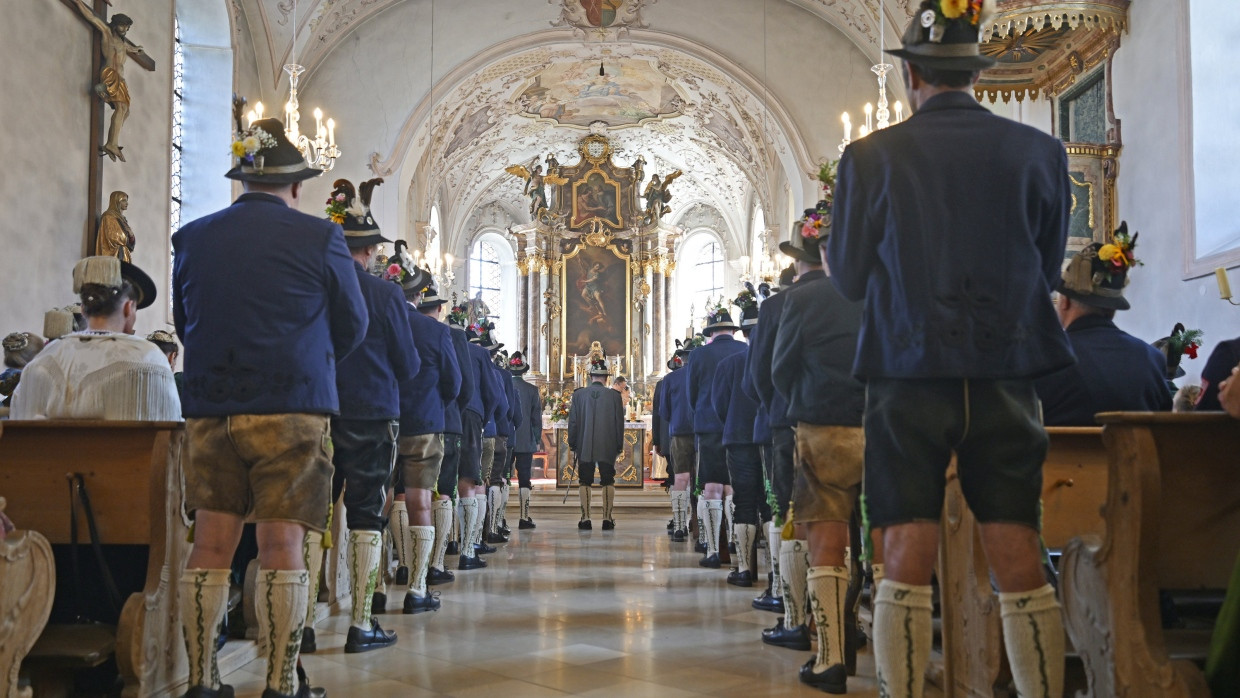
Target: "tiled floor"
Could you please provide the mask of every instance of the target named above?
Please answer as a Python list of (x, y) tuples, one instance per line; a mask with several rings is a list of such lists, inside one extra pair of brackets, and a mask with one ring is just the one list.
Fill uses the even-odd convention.
[[(674, 698), (678, 696), (822, 696), (797, 681), (797, 670), (810, 654), (766, 646), (760, 642), (760, 628), (772, 625), (778, 616), (750, 609), (750, 600), (760, 589), (741, 589), (725, 584), (726, 570), (701, 569), (689, 544), (672, 544), (665, 534), (666, 515), (621, 518), (617, 532), (578, 532), (574, 514), (538, 514), (538, 529), (513, 532), (512, 541), (488, 557), (488, 569), (456, 573), (456, 582), (434, 588), (442, 591), (442, 609), (436, 613), (406, 616), (399, 613), (380, 616), (382, 625), (399, 633), (397, 646), (364, 654), (346, 655), (342, 646), (349, 622), (346, 611), (317, 624), (318, 653), (303, 660), (314, 685), (326, 687), (331, 698), (446, 695), (511, 697), (564, 695)], [(266, 661), (259, 659), (224, 678), (244, 698), (260, 696)], [(850, 695), (876, 696), (872, 657), (866, 651), (859, 659), (858, 676), (849, 679)], [(392, 588), (388, 605), (398, 608), (404, 593)]]

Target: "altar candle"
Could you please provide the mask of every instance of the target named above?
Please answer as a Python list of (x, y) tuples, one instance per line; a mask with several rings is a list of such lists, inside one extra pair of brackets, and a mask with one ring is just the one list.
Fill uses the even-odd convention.
[(850, 141), (851, 137), (851, 124), (849, 114), (845, 111), (842, 116), (842, 120), (844, 131), (844, 140), (846, 143)]
[(1214, 269), (1221, 299), (1230, 300), (1232, 295), (1226, 270), (1222, 267)]
[(263, 118), (264, 110), (263, 103), (262, 105), (261, 101), (255, 104), (255, 112), (257, 119), (255, 120), (260, 120)]
[(258, 117), (255, 110), (250, 110), (247, 114), (247, 127), (251, 127)]

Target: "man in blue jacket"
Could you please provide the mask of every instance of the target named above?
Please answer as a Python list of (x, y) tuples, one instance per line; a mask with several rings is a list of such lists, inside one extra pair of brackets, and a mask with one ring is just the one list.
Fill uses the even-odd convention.
[(511, 379), (518, 398), (520, 408), (516, 425), (516, 432), (511, 444), (518, 478), (520, 515), (519, 522), (519, 529), (532, 529), (536, 527), (530, 516), (530, 500), (532, 487), (531, 476), (533, 454), (541, 448), (542, 432), (542, 414), (540, 394), (538, 388), (525, 380), (523, 376), (531, 369), (523, 352), (514, 352), (508, 362), (508, 369), (512, 375)]
[[(395, 632), (384, 631), (371, 616), (374, 593), (381, 590), (384, 513), (401, 413), (400, 390), (420, 373), (421, 363), (415, 346), (404, 300), (399, 288), (369, 273), (382, 244), (390, 241), (382, 236), (369, 207), (371, 191), (382, 179), (361, 183), (356, 193), (350, 181), (337, 179), (333, 196), (345, 194), (344, 235), (354, 260), (354, 268), (369, 311), (367, 336), (359, 348), (337, 363), (337, 385), (340, 396), (340, 413), (331, 423), (334, 471), (332, 501), (338, 501), (343, 492), (348, 530), (348, 557), (352, 595), (351, 623), (345, 643), (345, 652), (357, 653), (389, 646), (396, 641)], [(410, 283), (421, 284), (428, 279), (419, 269)], [(386, 603), (385, 593), (379, 599)]]
[(910, 118), (852, 143), (841, 156), (828, 249), (833, 283), (846, 298), (866, 303), (853, 373), (867, 381), (865, 491), (872, 526), (884, 529), (886, 576), (876, 593), (874, 621), (878, 681), (894, 696), (919, 695), (932, 640), (931, 574), (937, 557), (946, 468), (954, 451), (965, 498), (981, 525), (981, 538), (999, 592), (1004, 640), (1018, 694), (1028, 697), (1062, 696), (1064, 635), (1060, 607), (1042, 569), (1038, 530), (1041, 471), (1048, 440), (1040, 421), (1034, 379), (1071, 365), (1073, 357), (1050, 300), (1051, 287), (1060, 277), (1071, 207), (1067, 159), (1062, 142), (1031, 127), (996, 116), (977, 103), (971, 90), (979, 71), (995, 63), (978, 52), (978, 30), (988, 5), (968, 5), (948, 19), (945, 0), (924, 0), (904, 36), (904, 47), (890, 52), (904, 59), (904, 77), (915, 113)]
[(503, 345), (495, 340), (491, 334), (494, 328), (493, 324), (487, 334), (490, 342), (487, 346), (498, 383), (503, 389), (506, 409), (496, 416), (495, 450), (491, 470), (488, 479), (486, 532), (483, 543), (492, 544), (508, 542), (508, 531), (502, 529), (503, 515), (507, 502), (507, 484), (511, 440), (515, 435), (517, 417), (520, 407), (510, 373), (507, 369), (507, 354), (499, 350)]
[[(656, 453), (665, 459), (667, 475), (666, 485), (668, 489), (673, 518), (669, 522), (668, 535), (674, 538), (679, 530), (679, 509), (682, 505), (682, 495), (675, 494), (680, 491), (685, 491), (683, 506), (686, 518), (688, 513), (687, 476), (684, 488), (677, 489), (675, 481), (676, 470), (672, 458), (672, 440), (670, 426), (670, 419), (666, 414), (664, 404), (667, 387), (667, 377), (684, 366), (684, 358), (689, 353), (680, 340), (676, 340), (676, 350), (667, 363), (668, 373), (656, 383), (652, 399), (652, 409), (651, 413), (653, 446)], [(687, 518), (683, 528), (687, 531)]]
[(691, 495), (690, 490), (693, 472), (696, 468), (696, 451), (693, 430), (692, 408), (688, 396), (688, 384), (689, 372), (683, 368), (691, 361), (692, 343), (686, 343), (677, 349), (668, 364), (670, 371), (659, 384), (663, 386), (657, 408), (663, 421), (668, 424), (669, 448), (667, 454), (669, 470), (673, 477), (671, 494), (673, 517), (673, 542), (687, 542), (691, 513)]
[[(1059, 294), (1057, 312), (1077, 360), (1075, 364), (1063, 370), (1037, 379), (1037, 392), (1042, 404), (1044, 423), (1049, 426), (1096, 426), (1095, 414), (1108, 411), (1171, 411), (1172, 396), (1167, 387), (1166, 358), (1159, 350), (1119, 329), (1113, 319), (1117, 311), (1131, 308), (1123, 293), (1134, 258), (1132, 247), (1119, 245), (1108, 243), (1112, 248), (1123, 249), (1121, 268), (1116, 268), (1110, 251), (1102, 243), (1092, 243), (1074, 256), (1056, 287)], [(1128, 240), (1125, 222), (1111, 239)], [(1110, 259), (1103, 261), (1099, 254), (1103, 249)]]
[[(444, 455), (436, 488), (438, 495), (434, 502), (433, 515), (436, 538), (433, 556), (427, 575), (427, 585), (436, 585), (454, 581), (454, 575), (446, 569), (445, 560), (450, 540), (459, 553), (459, 541), (453, 540), (453, 533), (458, 531), (457, 518), (454, 514), (456, 505), (460, 500), (460, 493), (470, 486), (469, 482), (460, 480), (463, 446), (465, 413), (478, 392), (478, 376), (469, 352), (463, 315), (453, 312), (448, 313), (448, 327), (456, 361), (461, 374), (461, 388), (453, 405), (449, 405), (445, 411)], [(426, 292), (418, 304), (418, 311), (436, 320), (441, 320), (447, 300), (439, 297), (433, 289)]]
[(226, 175), (242, 181), (246, 192), (230, 207), (186, 224), (174, 235), (173, 310), (176, 329), (185, 351), (183, 411), (187, 421), (188, 457), (185, 468), (187, 507), (195, 517), (195, 542), (180, 582), (181, 616), (188, 654), (190, 694), (208, 698), (233, 693), (220, 684), (214, 638), (228, 601), (230, 563), (246, 516), (256, 519), (261, 570), (257, 582), (259, 630), (270, 646), (265, 698), (309, 695), (309, 687), (295, 669), (310, 588), (302, 551), (306, 530), (323, 531), (327, 521), (332, 478), (330, 417), (339, 411), (335, 364), (362, 343), (368, 326), (367, 308), (340, 225), (298, 212), (302, 181), (321, 173), (308, 167), (276, 118), (252, 124), (270, 143)]
[[(398, 571), (397, 583), (407, 583), (408, 587), (403, 603), (403, 611), (408, 614), (437, 610), (440, 606), (440, 600), (427, 592), (427, 574), (437, 539), (445, 541), (450, 525), (450, 508), (433, 508), (434, 494), (438, 484), (443, 457), (447, 413), (455, 411), (462, 380), (449, 327), (437, 320), (443, 304), (423, 307), (424, 298), (437, 296), (428, 274), (417, 268), (410, 269), (402, 267), (397, 273), (408, 304), (409, 319), (423, 367), (416, 378), (402, 387), (400, 433), (397, 465), (404, 487), (406, 512), (402, 526), (395, 527), (395, 541), (408, 579), (402, 580)], [(392, 519), (398, 519), (397, 509), (403, 503), (397, 502)]]
[(735, 340), (733, 335), (739, 329), (725, 308), (719, 307), (708, 315), (702, 334), (708, 338), (708, 343), (696, 351), (688, 369), (689, 373), (688, 397), (693, 409), (693, 423), (698, 458), (697, 479), (702, 485), (702, 495), (706, 501), (706, 555), (698, 562), (702, 567), (716, 568), (720, 566), (718, 551), (719, 535), (723, 517), (723, 501), (724, 489), (729, 483), (726, 453), (723, 443), (723, 423), (714, 411), (711, 396), (714, 375), (719, 364), (724, 358), (745, 351), (745, 345)]
[[(470, 433), (470, 463), (462, 462), (461, 481), (468, 481), (468, 493), (461, 491), (459, 495), (463, 509), (461, 524), (460, 561), (458, 568), (464, 570), (482, 568), (487, 564), (477, 554), (482, 548), (482, 535), (486, 506), (486, 484), (494, 454), (495, 419), (499, 413), (508, 411), (503, 389), (499, 382), (488, 352), (481, 344), (482, 339), (474, 327), (467, 331), (471, 361), (478, 376), (479, 391), (476, 396), (476, 403), (467, 411), (466, 428)], [(474, 409), (478, 410), (477, 415), (471, 413)]]

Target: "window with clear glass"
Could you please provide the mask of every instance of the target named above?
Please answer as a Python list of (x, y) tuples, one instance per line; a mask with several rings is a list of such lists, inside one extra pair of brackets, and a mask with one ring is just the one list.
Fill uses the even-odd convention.
[[(708, 231), (700, 231), (688, 236), (677, 256), (675, 306), (672, 310), (673, 335), (689, 332), (689, 327), (700, 329), (708, 308), (724, 296), (724, 254), (722, 245), (715, 233)], [(680, 331), (677, 327), (686, 328)]]
[(468, 265), (469, 287), (469, 298), (475, 298), (480, 291), (483, 301), (494, 315), (502, 305), (501, 289), (503, 278), (500, 256), (493, 242), (483, 239), (476, 242), (471, 251)]
[[(171, 154), (170, 161), (170, 235), (178, 230), (181, 224), (182, 182), (182, 135), (184, 56), (179, 20), (174, 20), (174, 48), (172, 70)], [(172, 296), (171, 289), (171, 278), (166, 296), (170, 309)]]

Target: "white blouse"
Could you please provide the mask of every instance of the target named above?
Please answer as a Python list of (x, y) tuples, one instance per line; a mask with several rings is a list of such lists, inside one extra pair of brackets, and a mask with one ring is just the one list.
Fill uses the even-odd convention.
[(141, 338), (119, 333), (90, 330), (67, 335), (47, 345), (25, 368), (11, 401), (11, 419), (86, 419), (152, 421), (182, 421), (181, 406), (173, 375), (164, 354), (156, 345)]

